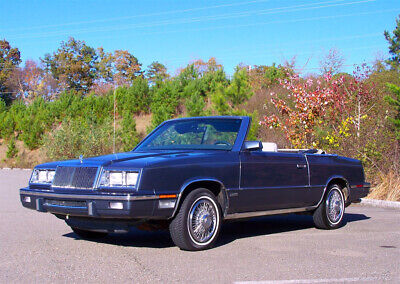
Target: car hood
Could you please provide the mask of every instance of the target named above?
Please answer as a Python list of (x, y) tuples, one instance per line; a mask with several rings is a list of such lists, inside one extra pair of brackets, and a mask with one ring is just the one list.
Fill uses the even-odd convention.
[(110, 167), (127, 167), (142, 168), (165, 161), (174, 159), (178, 160), (184, 158), (198, 156), (208, 155), (213, 151), (173, 150), (175, 151), (145, 152), (129, 152), (112, 154), (94, 157), (72, 160), (52, 162), (39, 165), (37, 168), (54, 168), (58, 166), (86, 166), (91, 167), (95, 166)]

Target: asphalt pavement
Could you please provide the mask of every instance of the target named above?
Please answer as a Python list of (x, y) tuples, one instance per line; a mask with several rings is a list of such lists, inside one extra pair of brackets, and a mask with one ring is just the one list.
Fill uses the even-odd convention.
[(224, 224), (216, 247), (207, 251), (195, 252), (184, 252), (174, 246), (167, 231), (149, 232), (133, 230), (127, 234), (113, 234), (99, 241), (82, 240), (61, 220), (48, 213), (41, 213), (21, 207), (19, 199), (19, 189), (27, 184), (31, 172), (20, 170), (0, 170), (0, 283), (66, 283), (112, 283), (182, 282), (187, 283), (227, 283), (253, 281), (264, 283), (341, 283), (349, 282), (362, 283), (400, 283), (400, 210), (352, 205), (346, 209), (345, 224), (342, 228), (330, 231), (314, 229), (311, 216), (298, 215), (272, 216), (249, 220)]

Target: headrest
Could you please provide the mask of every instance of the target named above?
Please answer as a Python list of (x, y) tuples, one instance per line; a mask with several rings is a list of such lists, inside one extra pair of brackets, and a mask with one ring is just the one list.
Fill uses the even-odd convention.
[(268, 142), (262, 142), (263, 147), (262, 150), (264, 152), (278, 152), (278, 148), (276, 143)]

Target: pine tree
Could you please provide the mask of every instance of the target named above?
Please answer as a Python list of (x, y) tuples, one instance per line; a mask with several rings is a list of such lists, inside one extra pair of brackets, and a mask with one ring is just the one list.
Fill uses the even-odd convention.
[(10, 140), (6, 154), (7, 158), (13, 158), (17, 156), (18, 152), (18, 150), (16, 146), (15, 141), (13, 138), (12, 140)]
[(400, 143), (400, 86), (398, 86), (393, 84), (389, 84), (387, 85), (390, 90), (395, 96), (395, 98), (391, 96), (386, 96), (385, 98), (388, 102), (389, 104), (393, 106), (397, 113), (396, 113), (394, 117), (389, 117), (389, 120), (393, 123), (395, 130), (396, 136)]
[(400, 15), (399, 17), (396, 21), (396, 27), (393, 31), (393, 35), (392, 37), (388, 31), (384, 31), (384, 35), (389, 44), (389, 52), (391, 56), (386, 62), (394, 69), (399, 69), (400, 67)]

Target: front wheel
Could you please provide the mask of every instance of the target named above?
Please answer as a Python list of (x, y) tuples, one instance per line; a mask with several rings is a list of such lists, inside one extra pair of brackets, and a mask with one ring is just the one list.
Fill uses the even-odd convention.
[(200, 188), (191, 192), (184, 200), (177, 214), (171, 222), (169, 227), (172, 240), (180, 249), (192, 251), (201, 250), (211, 248), (214, 244), (221, 229), (221, 211), (218, 203), (214, 195), (208, 189)]
[(339, 228), (342, 224), (345, 208), (345, 200), (340, 185), (334, 184), (329, 186), (326, 194), (323, 200), (319, 206), (314, 212), (313, 217), (314, 223), (317, 228), (324, 229), (334, 229)]

